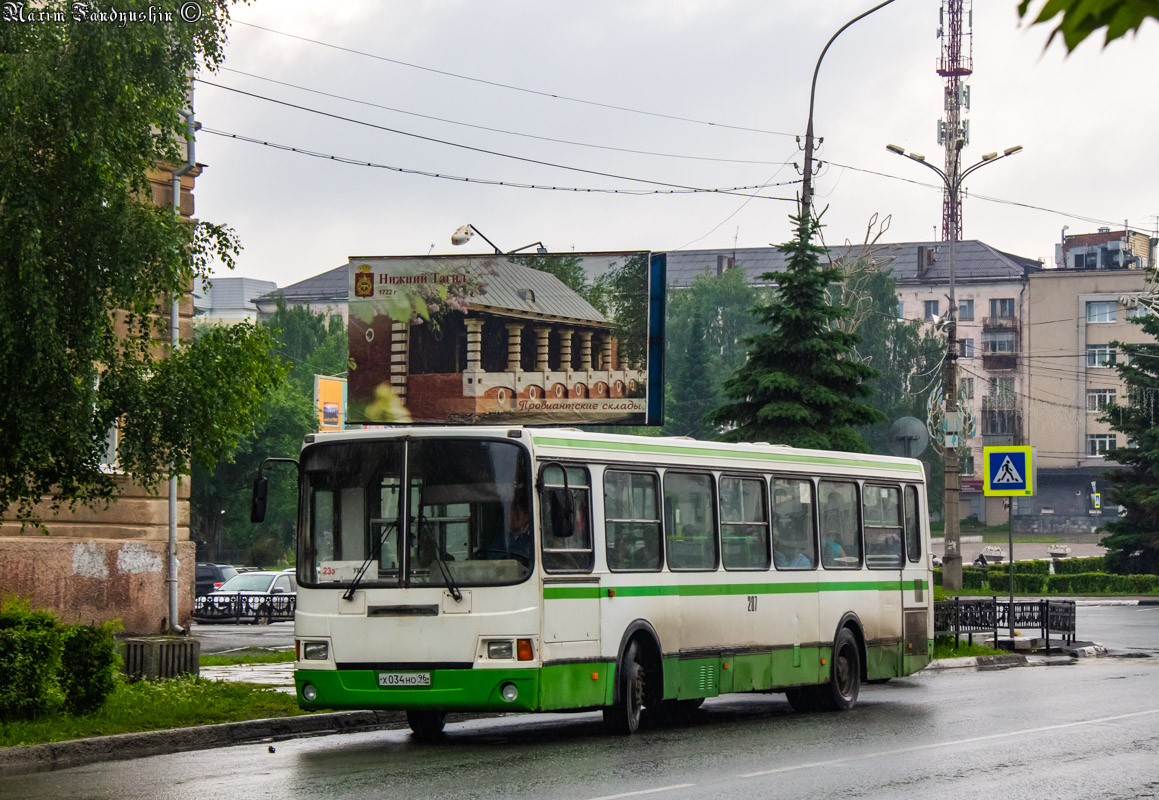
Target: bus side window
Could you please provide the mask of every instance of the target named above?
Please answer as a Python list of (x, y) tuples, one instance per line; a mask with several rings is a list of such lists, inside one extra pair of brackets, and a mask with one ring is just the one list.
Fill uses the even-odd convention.
[(721, 477), (720, 484), (722, 562), (726, 570), (763, 570), (769, 568), (769, 531), (765, 484), (762, 478), (749, 478)]
[(906, 539), (906, 550), (909, 561), (916, 562), (920, 560), (922, 553), (920, 524), (918, 514), (917, 487), (907, 486), (904, 493), (904, 504)]
[[(590, 572), (594, 564), (594, 552), (590, 518), (591, 487), (588, 470), (581, 467), (566, 467), (567, 487), (571, 495), (573, 504), (571, 536), (555, 536), (548, 504), (540, 498), (542, 563), (547, 572)], [(543, 467), (542, 484), (545, 490), (564, 487), (564, 468), (554, 464)]]
[(666, 540), (669, 568), (673, 570), (713, 570), (717, 568), (717, 541), (715, 531), (713, 485), (712, 475), (667, 472), (664, 477), (664, 494), (666, 510), (671, 504), (672, 514), (666, 514)]
[(872, 569), (896, 569), (902, 567), (902, 532), (899, 502), (899, 490), (895, 487), (888, 487), (866, 484), (863, 489), (863, 504), (867, 566)]
[(774, 564), (777, 569), (815, 569), (817, 565), (817, 555), (813, 507), (813, 489), (810, 481), (773, 478), (772, 483), (773, 509), (773, 536)]
[(858, 521), (857, 485), (853, 483), (826, 481), (820, 481), (819, 488), (821, 503), (821, 550), (822, 564), (827, 568), (858, 568), (861, 564), (861, 540)]
[(606, 550), (609, 569), (616, 570), (659, 571), (662, 561), (660, 542), (661, 526), (659, 512), (657, 477), (654, 473), (606, 471), (604, 481)]

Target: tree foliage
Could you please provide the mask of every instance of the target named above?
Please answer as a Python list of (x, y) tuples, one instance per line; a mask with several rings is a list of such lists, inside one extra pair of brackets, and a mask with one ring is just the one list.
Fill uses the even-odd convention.
[(699, 438), (714, 438), (721, 429), (707, 420), (706, 415), (724, 402), (723, 383), (744, 361), (745, 351), (740, 341), (757, 329), (752, 309), (758, 298), (757, 290), (748, 285), (746, 271), (740, 267), (727, 270), (718, 276), (707, 273), (697, 276), (689, 287), (668, 291), (665, 357), (667, 392), (663, 433), (667, 435), (684, 435)]
[(16, 9), (49, 21), (0, 23), (0, 295), (0, 379), (7, 389), (0, 420), (7, 441), (0, 453), (0, 505), (30, 519), (42, 495), (52, 494), (53, 505), (104, 502), (115, 496), (117, 483), (101, 466), (107, 430), (120, 421), (119, 467), (147, 486), (184, 469), (187, 458), (215, 459), (250, 429), (255, 403), (275, 385), (279, 370), (265, 358), (269, 340), (253, 326), (211, 336), (168, 360), (157, 341), (166, 339), (168, 296), (183, 292), (215, 256), (230, 266), (237, 245), (230, 230), (204, 222), (193, 224), (154, 204), (148, 172), (183, 160), (177, 146), (184, 137), (191, 74), (200, 64), (214, 68), (221, 62), (229, 13), (226, 0), (201, 0), (202, 18), (193, 24), (181, 21), (176, 0), (151, 0), (163, 17), (154, 24), (113, 25), (73, 20), (73, 3), (50, 0)]
[[(1047, 44), (1060, 34), (1069, 53), (1087, 38), (1101, 29), (1106, 29), (1104, 46), (1132, 31), (1137, 31), (1147, 18), (1159, 19), (1159, 0), (1047, 0), (1031, 24), (1046, 23), (1061, 15), (1060, 20), (1052, 32)], [(1019, 16), (1025, 19), (1030, 11), (1031, 0), (1021, 0), (1018, 7)]]
[[(249, 522), (251, 482), (263, 460), (269, 457), (298, 458), (305, 435), (318, 429), (318, 417), (313, 398), (315, 375), (335, 376), (345, 374), (347, 361), (347, 333), (341, 317), (315, 313), (304, 307), (288, 308), (280, 300), (274, 314), (261, 325), (272, 336), (274, 357), (288, 370), (287, 380), (262, 401), (259, 425), (229, 455), (206, 467), (194, 466), (191, 502), (194, 537), (209, 546), (215, 558), (223, 549), (254, 565), (271, 566), (292, 547), (297, 513), (297, 483), (291, 469), (280, 465), (271, 476), (265, 521), (257, 526)], [(199, 329), (199, 335), (212, 335), (214, 329)]]
[(1153, 312), (1133, 320), (1154, 340), (1142, 343), (1115, 343), (1116, 348), (1127, 355), (1126, 363), (1117, 363), (1116, 367), (1126, 386), (1126, 404), (1120, 405), (1110, 404), (1104, 408), (1100, 420), (1109, 424), (1114, 431), (1125, 434), (1129, 446), (1116, 449), (1107, 458), (1124, 465), (1125, 469), (1108, 472), (1105, 477), (1111, 482), (1110, 502), (1124, 507), (1127, 513), (1121, 518), (1104, 526), (1109, 535), (1101, 541), (1108, 550), (1105, 561), (1113, 572), (1152, 574), (1159, 573), (1159, 340), (1159, 315)]
[(882, 413), (860, 400), (870, 395), (868, 383), (878, 372), (856, 358), (857, 336), (832, 324), (849, 314), (847, 308), (831, 304), (827, 287), (843, 280), (840, 268), (820, 265), (824, 249), (812, 242), (819, 223), (808, 215), (792, 217), (797, 227), (797, 238), (779, 248), (788, 256), (785, 272), (764, 274), (763, 279), (777, 281), (770, 300), (755, 309), (764, 330), (746, 338), (748, 359), (725, 384), (726, 403), (709, 417), (716, 424), (733, 426), (723, 437), (730, 441), (767, 441), (800, 447), (865, 452), (870, 448), (857, 429), (882, 420)]

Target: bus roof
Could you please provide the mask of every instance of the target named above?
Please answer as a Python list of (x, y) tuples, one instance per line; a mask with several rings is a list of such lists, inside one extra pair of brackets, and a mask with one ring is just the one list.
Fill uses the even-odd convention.
[(847, 452), (804, 449), (768, 443), (732, 443), (698, 440), (685, 437), (656, 437), (583, 431), (573, 428), (546, 428), (510, 425), (506, 426), (406, 426), (318, 433), (307, 436), (306, 442), (359, 441), (401, 437), (473, 437), (527, 439), (538, 458), (583, 459), (638, 462), (659, 457), (670, 463), (717, 468), (766, 466), (820, 468), (824, 471), (877, 470), (901, 474), (916, 482), (924, 482), (924, 468), (917, 459)]

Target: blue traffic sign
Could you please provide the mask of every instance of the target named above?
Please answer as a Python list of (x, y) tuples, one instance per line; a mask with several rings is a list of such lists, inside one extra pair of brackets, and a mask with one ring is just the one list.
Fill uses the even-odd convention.
[(1033, 469), (1031, 448), (1027, 446), (983, 447), (985, 481), (984, 486), (984, 494), (990, 496), (1028, 496), (1033, 494)]

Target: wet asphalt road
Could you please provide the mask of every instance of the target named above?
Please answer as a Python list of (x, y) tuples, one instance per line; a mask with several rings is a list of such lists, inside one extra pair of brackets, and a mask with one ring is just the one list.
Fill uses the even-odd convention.
[[(296, 798), (534, 798), (538, 800), (637, 797), (687, 800), (708, 798), (957, 796), (975, 798), (1126, 798), (1159, 796), (1159, 656), (1083, 659), (1075, 665), (1014, 668), (999, 671), (941, 670), (864, 688), (858, 706), (849, 713), (794, 714), (781, 695), (733, 697), (711, 700), (689, 722), (623, 739), (603, 735), (597, 714), (523, 716), (450, 723), (445, 740), (436, 745), (415, 744), (404, 730), (276, 742), (273, 754), (265, 743), (83, 767), (0, 781), (0, 797), (37, 798)], [(1117, 649), (1159, 653), (1159, 607), (1090, 607), (1080, 610), (1080, 626), (1102, 622), (1114, 636), (1090, 635)]]

